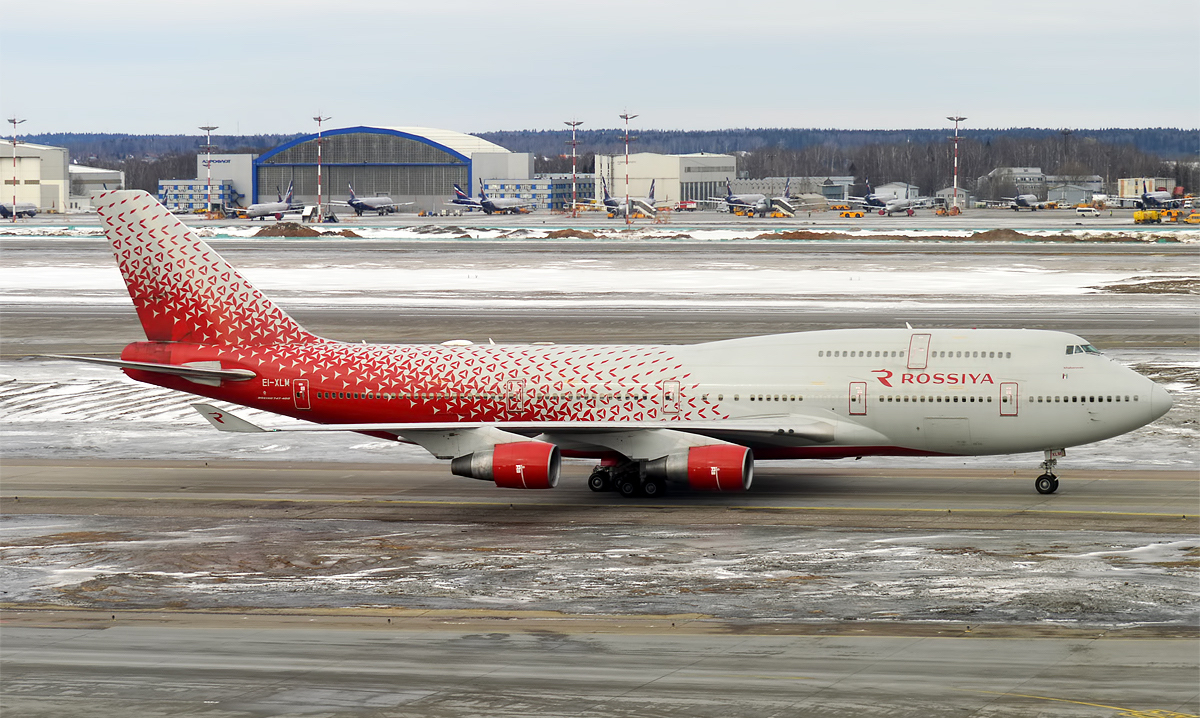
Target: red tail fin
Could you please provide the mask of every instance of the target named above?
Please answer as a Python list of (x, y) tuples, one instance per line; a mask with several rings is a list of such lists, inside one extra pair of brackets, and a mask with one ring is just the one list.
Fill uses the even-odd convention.
[(104, 192), (94, 200), (119, 267), (148, 339), (153, 341), (227, 345), (257, 345), (321, 341), (305, 331), (145, 191)]

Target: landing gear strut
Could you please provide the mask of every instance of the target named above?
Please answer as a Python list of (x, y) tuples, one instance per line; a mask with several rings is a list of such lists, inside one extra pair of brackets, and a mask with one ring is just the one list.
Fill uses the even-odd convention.
[(1052, 494), (1056, 492), (1059, 486), (1059, 479), (1054, 475), (1053, 470), (1057, 463), (1058, 458), (1066, 453), (1060, 450), (1046, 450), (1044, 453), (1044, 460), (1040, 465), (1044, 473), (1035, 480), (1035, 488), (1039, 494)]

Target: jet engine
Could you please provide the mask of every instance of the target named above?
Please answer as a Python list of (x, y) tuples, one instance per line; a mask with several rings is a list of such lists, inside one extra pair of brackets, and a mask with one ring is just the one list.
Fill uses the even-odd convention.
[(545, 442), (528, 441), (494, 445), (490, 448), (455, 458), (451, 462), (451, 472), (455, 475), (495, 482), (498, 487), (507, 488), (538, 489), (554, 488), (558, 482), (560, 470), (560, 453), (557, 446)]
[(646, 478), (664, 480), (671, 483), (684, 483), (694, 490), (725, 491), (744, 491), (750, 488), (753, 476), (753, 453), (749, 448), (733, 445), (711, 445), (696, 447), (647, 462), (644, 467)]

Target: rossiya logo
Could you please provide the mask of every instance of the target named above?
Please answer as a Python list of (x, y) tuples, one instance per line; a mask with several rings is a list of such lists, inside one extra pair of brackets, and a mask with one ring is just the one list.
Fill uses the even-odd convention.
[[(993, 377), (988, 373), (977, 374), (952, 372), (948, 373), (922, 373), (904, 373), (900, 375), (900, 384), (939, 384), (962, 385), (995, 384)], [(881, 384), (889, 388), (893, 387), (892, 379), (896, 376), (892, 371), (884, 369), (872, 370)]]

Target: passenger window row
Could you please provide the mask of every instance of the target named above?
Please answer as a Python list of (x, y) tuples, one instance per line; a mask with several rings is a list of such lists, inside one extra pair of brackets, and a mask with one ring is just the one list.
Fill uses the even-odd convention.
[(959, 395), (947, 396), (916, 396), (911, 398), (907, 395), (898, 396), (896, 395), (887, 395), (878, 397), (879, 403), (888, 402), (906, 402), (953, 403), (993, 403), (993, 397), (957, 396)]
[(1123, 395), (1107, 395), (1105, 396), (1038, 396), (1033, 400), (1037, 403), (1090, 403), (1137, 402), (1140, 398), (1136, 395)]
[(829, 351), (821, 350), (817, 353), (819, 357), (849, 358), (854, 357), (868, 358), (869, 357), (881, 358), (892, 357), (905, 357), (905, 351), (873, 351), (843, 351), (839, 350)]
[(979, 351), (932, 351), (929, 355), (934, 358), (997, 358), (1006, 359), (1011, 358), (1011, 352)]

